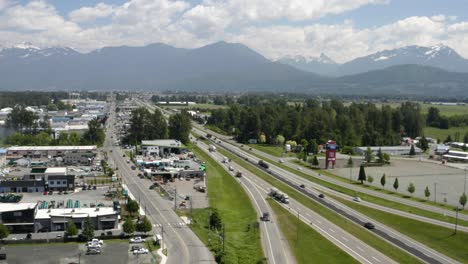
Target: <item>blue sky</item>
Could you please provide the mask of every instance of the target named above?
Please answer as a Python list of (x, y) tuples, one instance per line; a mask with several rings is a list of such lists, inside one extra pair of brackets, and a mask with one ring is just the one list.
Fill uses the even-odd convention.
[(316, 56), (323, 52), (335, 60), (342, 62), (381, 50), (413, 45), (429, 46), (440, 43), (450, 46), (463, 56), (468, 57), (468, 0), (264, 0), (104, 0), (100, 1), (88, 0), (0, 0), (0, 46), (10, 46), (20, 42), (31, 42), (38, 46), (70, 46), (84, 52), (106, 46), (127, 45), (138, 46), (156, 42), (160, 42), (179, 47), (197, 47), (221, 40), (242, 43), (252, 48), (271, 59), (293, 55)]

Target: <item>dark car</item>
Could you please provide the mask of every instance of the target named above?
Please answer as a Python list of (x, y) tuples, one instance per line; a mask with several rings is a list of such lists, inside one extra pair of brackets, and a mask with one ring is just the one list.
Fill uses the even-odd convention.
[(325, 198), (324, 194), (319, 194), (319, 196), (317, 197), (321, 198)]
[(365, 228), (370, 229), (375, 229), (375, 228), (374, 224), (370, 223), (371, 222), (366, 222), (364, 225)]
[(305, 185), (303, 184), (300, 185), (301, 188), (305, 188)]
[(87, 190), (87, 188), (88, 187), (84, 186), (83, 185), (82, 190)]
[(92, 189), (95, 190), (98, 188), (95, 186), (93, 186)]
[(138, 245), (133, 245), (131, 248), (132, 253), (134, 250), (138, 250), (142, 248), (142, 246)]

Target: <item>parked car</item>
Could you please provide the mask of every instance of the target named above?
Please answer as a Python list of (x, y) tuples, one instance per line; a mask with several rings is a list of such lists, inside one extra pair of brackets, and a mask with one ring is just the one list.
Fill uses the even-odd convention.
[(101, 249), (93, 248), (88, 248), (87, 252), (85, 253), (89, 255), (101, 254)]
[(45, 191), (44, 190), (43, 195), (47, 195), (48, 193), (49, 192)]
[(140, 237), (135, 237), (130, 239), (130, 243), (141, 243), (145, 242), (145, 239), (144, 239)]
[(101, 240), (95, 238), (90, 241), (90, 242), (94, 244), (102, 245), (105, 243), (103, 242), (105, 241)]
[(48, 194), (48, 195), (52, 195), (53, 193), (53, 191), (49, 191)]
[(92, 189), (95, 190), (98, 188), (95, 186), (93, 186)]
[(131, 250), (132, 252), (136, 250), (139, 250), (143, 247), (139, 245), (133, 245), (131, 248)]
[(140, 248), (140, 249), (132, 251), (134, 252), (132, 253), (136, 255), (141, 254), (147, 254), (149, 253), (148, 249), (144, 248)]
[(370, 229), (375, 229), (375, 228), (374, 224), (370, 223), (371, 222), (366, 222), (364, 225), (365, 228)]
[(82, 190), (87, 190), (87, 188), (88, 187), (84, 186), (83, 185)]

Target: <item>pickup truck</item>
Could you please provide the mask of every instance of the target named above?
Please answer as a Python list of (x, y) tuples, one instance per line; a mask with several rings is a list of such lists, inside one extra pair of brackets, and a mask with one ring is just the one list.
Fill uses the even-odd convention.
[(141, 243), (145, 242), (145, 239), (144, 239), (140, 237), (135, 237), (130, 239), (130, 243)]

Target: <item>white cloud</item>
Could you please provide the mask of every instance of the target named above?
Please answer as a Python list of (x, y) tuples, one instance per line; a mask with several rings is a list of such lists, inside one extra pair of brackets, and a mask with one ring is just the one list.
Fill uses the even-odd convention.
[[(192, 48), (220, 40), (243, 43), (272, 59), (287, 55), (298, 55), (317, 56), (323, 52), (339, 62), (345, 61), (384, 49), (390, 49), (410, 45), (432, 45), (438, 43), (443, 43), (454, 48), (463, 56), (468, 57), (468, 21), (458, 21), (455, 16), (445, 15), (408, 17), (383, 26), (366, 28), (357, 28), (351, 20), (333, 24), (322, 24), (316, 19), (333, 14), (339, 14), (367, 5), (389, 3), (386, 0), (205, 0), (197, 5), (191, 5), (185, 0), (129, 0), (121, 5), (110, 5), (102, 3), (89, 7), (82, 7), (69, 13), (67, 17), (60, 16), (54, 6), (44, 1), (34, 1), (21, 5), (16, 1), (0, 0), (0, 46), (8, 46), (19, 42), (28, 41), (40, 46), (70, 46), (83, 51), (88, 51), (106, 46), (128, 45), (138, 46), (156, 42), (161, 42), (180, 47)], [(107, 18), (99, 23), (92, 23), (100, 18)], [(287, 21), (302, 21), (293, 24)]]
[(105, 4), (106, 3), (100, 3), (93, 7), (83, 7), (79, 9), (70, 12), (69, 16), (72, 21), (80, 23), (83, 22), (91, 22), (97, 19), (98, 18), (106, 17), (110, 16), (113, 12), (113, 6)]

